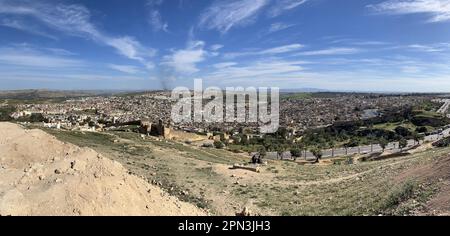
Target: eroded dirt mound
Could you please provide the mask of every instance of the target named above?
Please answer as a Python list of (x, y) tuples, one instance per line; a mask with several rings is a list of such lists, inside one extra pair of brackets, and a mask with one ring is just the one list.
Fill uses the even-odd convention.
[(70, 144), (62, 143), (52, 136), (40, 130), (26, 130), (15, 124), (7, 123), (0, 123), (0, 215), (204, 215), (203, 211), (190, 204), (182, 202), (175, 198), (168, 195), (160, 189), (135, 176), (129, 175), (120, 163), (105, 158), (91, 149), (78, 147)]

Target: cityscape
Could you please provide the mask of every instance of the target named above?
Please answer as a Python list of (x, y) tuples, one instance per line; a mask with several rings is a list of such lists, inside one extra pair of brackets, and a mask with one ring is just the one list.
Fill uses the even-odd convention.
[[(0, 0), (0, 216), (183, 216), (177, 231), (213, 232), (216, 228), (208, 223), (212, 216), (236, 216), (235, 231), (271, 231), (272, 216), (450, 216), (450, 45), (450, 0), (369, 0), (359, 1), (305, 0), (213, 0), (209, 1), (175, 0), (98, 1), (72, 0)], [(243, 219), (248, 219), (254, 225), (248, 229), (238, 223)], [(259, 228), (256, 219), (269, 219)], [(189, 223), (193, 216), (205, 223)]]

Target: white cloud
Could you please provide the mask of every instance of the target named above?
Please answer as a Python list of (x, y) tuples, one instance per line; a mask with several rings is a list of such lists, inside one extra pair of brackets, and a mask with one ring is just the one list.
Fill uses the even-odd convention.
[(180, 50), (176, 50), (170, 55), (164, 56), (163, 60), (162, 65), (172, 67), (177, 73), (185, 73), (190, 74), (200, 71), (196, 66), (197, 63), (204, 61), (208, 53), (204, 49), (204, 45), (205, 45), (203, 41), (193, 41), (188, 43), (188, 48)]
[(65, 49), (59, 48), (45, 48), (45, 50), (46, 50), (53, 53), (54, 54), (62, 56), (70, 56), (77, 55), (77, 53), (72, 52)]
[(288, 44), (290, 45), (285, 45), (281, 46), (258, 51), (241, 52), (229, 53), (225, 54), (225, 58), (233, 58), (241, 56), (246, 56), (265, 55), (273, 55), (286, 53), (300, 50), (305, 46), (301, 44)]
[(234, 62), (222, 62), (224, 63), (219, 63), (212, 65), (217, 69), (221, 69), (229, 67), (236, 65), (238, 64)]
[(107, 66), (110, 68), (121, 72), (122, 72), (130, 74), (136, 74), (140, 72), (138, 68), (136, 66), (126, 65), (121, 65), (111, 64)]
[(286, 45), (278, 47), (272, 48), (265, 50), (261, 51), (260, 54), (277, 54), (289, 52), (298, 50), (304, 47), (304, 45), (298, 44), (289, 44), (291, 45)]
[(168, 32), (168, 23), (163, 21), (162, 16), (160, 12), (157, 8), (161, 5), (162, 5), (164, 1), (162, 0), (148, 0), (146, 5), (150, 8), (149, 11), (148, 23), (149, 22), (155, 32), (161, 31)]
[(213, 51), (215, 51), (219, 50), (225, 46), (220, 44), (219, 44), (215, 44), (213, 45), (209, 48)]
[(290, 28), (294, 26), (294, 24), (288, 24), (280, 22), (276, 22), (276, 23), (271, 24), (270, 29), (269, 27), (268, 33), (272, 33), (284, 30)]
[(64, 68), (78, 68), (86, 65), (81, 61), (68, 58), (60, 56), (50, 55), (33, 49), (27, 48), (23, 48), (5, 47), (0, 49), (0, 63), (4, 65), (39, 68), (47, 69)]
[(340, 55), (355, 54), (361, 52), (361, 49), (355, 48), (331, 48), (327, 49), (312, 51), (308, 51), (297, 53), (294, 55), (303, 56), (309, 56), (336, 55)]
[[(335, 37), (325, 37), (322, 39), (326, 40), (330, 43), (333, 44), (345, 44), (349, 45), (368, 46), (379, 46), (392, 44), (389, 42), (372, 40), (368, 40), (352, 38), (344, 38), (337, 36)], [(328, 41), (328, 40), (332, 40), (330, 41)]]
[(270, 17), (275, 17), (280, 15), (286, 11), (291, 10), (307, 2), (307, 0), (277, 0), (275, 4), (270, 8), (268, 13)]
[(130, 59), (136, 60), (145, 63), (146, 60), (145, 57), (152, 57), (155, 55), (156, 51), (153, 49), (147, 49), (141, 45), (138, 41), (131, 37), (126, 36), (124, 37), (116, 38), (112, 38), (104, 37), (104, 43), (116, 49), (118, 53)]
[(7, 19), (2, 19), (0, 22), (0, 26), (8, 27), (11, 28), (29, 33), (49, 38), (55, 40), (58, 38), (45, 32), (39, 29), (35, 26), (31, 24), (22, 22), (22, 21), (14, 19), (9, 19), (5, 18)]
[(431, 16), (428, 21), (431, 22), (437, 22), (450, 21), (450, 0), (389, 0), (381, 3), (372, 5), (368, 5), (368, 7), (376, 12), (382, 13), (393, 14), (427, 14)]
[(120, 54), (130, 59), (137, 60), (144, 63), (155, 54), (155, 50), (146, 48), (133, 38), (128, 36), (120, 37), (112, 37), (99, 31), (90, 21), (90, 11), (82, 5), (72, 5), (56, 4), (38, 3), (34, 1), (19, 0), (15, 1), (5, 0), (0, 0), (0, 15), (4, 14), (9, 15), (33, 17), (43, 23), (48, 27), (74, 36), (87, 38), (99, 43), (113, 47)]
[(408, 45), (408, 48), (413, 50), (425, 52), (431, 52), (429, 53), (436, 52), (441, 52), (450, 50), (450, 44), (444, 43), (439, 43), (441, 44), (426, 45), (420, 44), (416, 44)]
[(246, 25), (254, 22), (256, 17), (261, 10), (271, 1), (269, 0), (220, 0), (222, 1), (217, 1), (210, 6), (206, 11), (201, 14), (200, 19), (199, 26), (203, 28), (210, 29), (214, 29), (224, 33), (228, 32), (231, 28)]
[(235, 63), (221, 63), (216, 65), (217, 70), (205, 76), (208, 78), (220, 81), (228, 81), (239, 80), (241, 79), (255, 81), (268, 79), (273, 81), (271, 82), (276, 82), (278, 78), (290, 77), (294, 78), (296, 74), (304, 70), (304, 69), (301, 65), (308, 63), (304, 61), (291, 61), (283, 60), (274, 59), (270, 60), (265, 60), (253, 62), (249, 64), (240, 66)]
[(168, 23), (163, 21), (162, 17), (159, 11), (152, 9), (154, 10), (150, 10), (149, 17), (149, 22), (155, 32), (160, 31), (168, 32)]

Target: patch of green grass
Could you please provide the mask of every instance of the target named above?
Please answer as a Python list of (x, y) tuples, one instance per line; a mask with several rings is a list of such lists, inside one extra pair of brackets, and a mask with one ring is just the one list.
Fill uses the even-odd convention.
[(310, 93), (286, 93), (281, 95), (281, 99), (303, 99), (312, 98), (312, 94)]
[(45, 131), (55, 136), (59, 139), (63, 141), (72, 143), (82, 147), (108, 146), (114, 146), (114, 137), (104, 133), (92, 132), (70, 131), (63, 131), (52, 129), (42, 129)]

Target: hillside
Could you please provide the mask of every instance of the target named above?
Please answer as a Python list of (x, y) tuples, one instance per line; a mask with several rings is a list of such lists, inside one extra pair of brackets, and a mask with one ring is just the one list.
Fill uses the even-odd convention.
[(258, 215), (397, 215), (450, 214), (442, 200), (446, 195), (446, 186), (450, 184), (450, 178), (445, 174), (450, 172), (450, 148), (430, 148), (428, 143), (406, 155), (394, 155), (372, 161), (357, 161), (358, 156), (351, 156), (352, 161), (342, 158), (327, 160), (317, 165), (304, 165), (299, 161), (269, 161), (268, 165), (261, 168), (261, 173), (229, 168), (236, 163), (247, 163), (250, 159), (248, 155), (232, 153), (225, 150), (192, 146), (177, 142), (148, 137), (142, 139), (138, 134), (118, 131), (98, 133), (63, 131), (44, 129), (61, 140), (85, 147), (89, 147), (121, 163), (131, 172), (139, 176), (143, 176), (164, 189), (172, 195), (196, 205), (216, 215), (233, 215), (246, 207)]
[(190, 204), (182, 202), (175, 198), (170, 196), (159, 188), (148, 183), (144, 180), (128, 173), (120, 163), (111, 160), (91, 149), (78, 147), (74, 145), (61, 142), (54, 137), (40, 130), (26, 130), (17, 125), (9, 123), (0, 123), (0, 129), (3, 133), (0, 137), (0, 215), (145, 215), (205, 215), (203, 211)]

